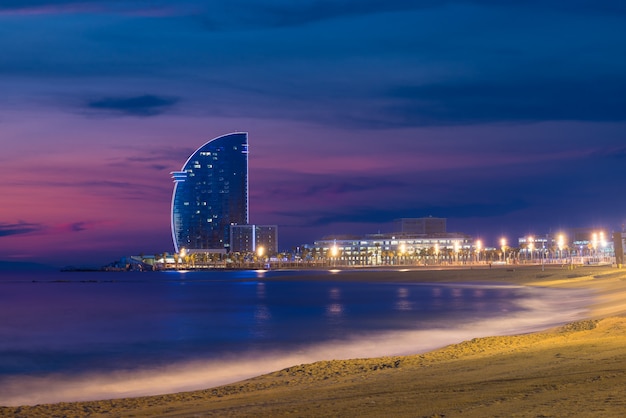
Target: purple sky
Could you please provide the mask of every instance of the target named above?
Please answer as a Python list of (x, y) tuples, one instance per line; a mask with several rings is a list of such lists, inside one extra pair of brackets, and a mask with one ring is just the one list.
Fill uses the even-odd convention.
[(300, 1), (101, 0), (85, 1), (7, 0), (0, 2), (0, 260), (35, 261), (56, 264), (105, 264), (127, 254), (173, 251), (169, 221), (172, 184), (169, 172), (179, 170), (190, 154), (207, 140), (232, 131), (250, 132), (250, 221), (279, 225), (281, 250), (334, 233), (390, 232), (393, 218), (430, 216), (448, 217), (448, 229), (482, 237), (489, 246), (504, 234), (511, 243), (520, 235), (545, 233), (568, 227), (601, 227), (618, 230), (626, 220), (626, 7), (623, 1), (452, 1), (386, 0)]

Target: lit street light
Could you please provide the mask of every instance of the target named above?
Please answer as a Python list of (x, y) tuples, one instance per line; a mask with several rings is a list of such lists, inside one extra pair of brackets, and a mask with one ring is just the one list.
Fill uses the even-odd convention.
[[(184, 247), (180, 250), (179, 254), (179, 258), (178, 262), (181, 263), (185, 262), (184, 261), (186, 256), (186, 251)], [(183, 268), (184, 268), (184, 264), (183, 263)]]
[(503, 237), (500, 241), (501, 246), (502, 250), (503, 258), (503, 260), (506, 264), (506, 239), (504, 238)]
[[(542, 242), (541, 259), (542, 272), (543, 271), (545, 271), (544, 261), (545, 251), (545, 245), (546, 241), (545, 240), (543, 241)], [(547, 234), (546, 236), (546, 240), (547, 240)]]
[(331, 249), (331, 256), (333, 260), (333, 266), (335, 266), (336, 262), (336, 258), (338, 254), (338, 249), (335, 243)]
[[(606, 247), (606, 241), (604, 238), (604, 232), (602, 231), (600, 231), (600, 256), (603, 256), (604, 254), (604, 250)], [(598, 262), (600, 262), (600, 258), (598, 256)]]
[(261, 265), (262, 266), (264, 262), (264, 257), (263, 259), (265, 249), (264, 248), (263, 246), (259, 246), (258, 248), (257, 246), (257, 254), (259, 261)]

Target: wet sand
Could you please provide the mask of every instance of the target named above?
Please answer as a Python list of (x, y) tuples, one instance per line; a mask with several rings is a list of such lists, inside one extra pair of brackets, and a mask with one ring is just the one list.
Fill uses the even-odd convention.
[(398, 416), (422, 417), (547, 416), (623, 416), (626, 406), (626, 271), (608, 267), (581, 267), (571, 270), (560, 267), (499, 267), (490, 269), (456, 269), (429, 271), (361, 271), (344, 273), (331, 279), (406, 282), (495, 282), (534, 286), (586, 289), (595, 296), (588, 319), (541, 332), (521, 335), (478, 338), (424, 354), (383, 358), (325, 361), (291, 367), (234, 384), (198, 391), (148, 397), (16, 407), (0, 407), (0, 416), (14, 417), (149, 416), (183, 417), (200, 416)]

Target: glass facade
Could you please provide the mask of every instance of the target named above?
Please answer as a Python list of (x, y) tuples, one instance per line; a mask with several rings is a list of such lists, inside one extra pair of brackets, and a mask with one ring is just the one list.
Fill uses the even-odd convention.
[(209, 252), (227, 252), (229, 245), (230, 225), (235, 224), (243, 225), (248, 223), (248, 140), (247, 133), (231, 133), (214, 139), (204, 144), (191, 155), (180, 171), (171, 173), (175, 183), (172, 201), (171, 224), (174, 246), (177, 253), (183, 248), (187, 250), (205, 250)]
[(230, 243), (232, 252), (249, 253), (256, 252), (259, 247), (263, 247), (266, 255), (270, 256), (278, 253), (278, 225), (232, 225), (230, 228)]

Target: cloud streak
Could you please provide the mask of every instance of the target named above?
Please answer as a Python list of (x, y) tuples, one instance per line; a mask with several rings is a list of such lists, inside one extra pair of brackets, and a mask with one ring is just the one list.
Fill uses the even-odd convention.
[(106, 97), (89, 101), (86, 106), (92, 110), (101, 111), (121, 115), (143, 117), (147, 117), (160, 115), (166, 112), (174, 106), (179, 100), (178, 98), (166, 97), (146, 94), (146, 95), (127, 97)]
[(398, 103), (385, 109), (390, 119), (398, 117), (398, 125), (437, 125), (487, 123), (502, 121), (531, 122), (554, 120), (620, 121), (626, 120), (626, 84), (622, 78), (621, 79), (587, 80), (583, 83), (560, 80), (530, 81), (517, 82), (513, 80), (497, 83), (491, 82), (395, 87), (390, 92), (390, 97)]
[(20, 221), (17, 223), (0, 223), (0, 238), (4, 237), (11, 236), (35, 233), (40, 234), (76, 233), (92, 229), (98, 225), (104, 223), (101, 221), (80, 221), (64, 224), (46, 225), (38, 223)]
[(46, 228), (42, 225), (37, 223), (31, 223), (23, 221), (19, 221), (18, 223), (0, 223), (0, 238), (9, 236), (26, 234), (41, 231)]

